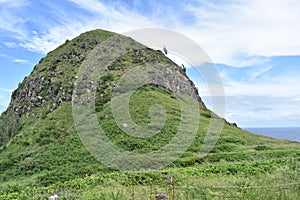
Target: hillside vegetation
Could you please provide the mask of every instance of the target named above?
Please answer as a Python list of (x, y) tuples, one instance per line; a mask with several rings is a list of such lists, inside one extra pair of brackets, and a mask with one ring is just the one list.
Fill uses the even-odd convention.
[[(218, 142), (209, 154), (203, 158), (199, 157), (199, 152), (213, 114), (203, 103), (199, 97), (198, 101), (200, 110), (198, 131), (193, 142), (183, 155), (164, 169), (137, 173), (120, 171), (106, 166), (95, 159), (82, 143), (76, 129), (72, 114), (72, 94), (77, 73), (80, 66), (88, 54), (96, 46), (114, 34), (106, 31), (94, 30), (83, 34), (65, 43), (50, 53), (37, 64), (32, 72), (19, 86), (13, 94), (11, 103), (7, 111), (3, 113), (0, 119), (0, 199), (45, 199), (54, 194), (59, 195), (61, 199), (154, 199), (156, 194), (162, 193), (171, 194), (169, 179), (164, 181), (164, 177), (167, 173), (174, 177), (176, 199), (250, 199), (297, 199), (300, 195), (299, 175), (300, 143), (274, 139), (249, 133), (224, 121), (224, 126)], [(109, 139), (116, 145), (124, 150), (141, 153), (154, 151), (169, 143), (176, 134), (180, 125), (181, 115), (180, 107), (176, 95), (166, 88), (151, 84), (138, 88), (130, 98), (130, 114), (135, 123), (142, 126), (150, 123), (149, 109), (156, 104), (163, 106), (166, 113), (166, 122), (162, 129), (155, 136), (148, 138), (136, 138), (125, 133), (117, 124), (111, 112), (111, 105), (118, 97), (112, 99), (112, 92), (115, 85), (122, 75), (135, 66), (151, 63), (161, 65), (186, 76), (184, 71), (160, 52), (145, 47), (141, 50), (129, 52), (123, 55), (109, 66), (106, 74), (100, 76), (96, 92), (95, 109), (100, 125)], [(191, 82), (191, 87), (194, 91), (194, 86)]]

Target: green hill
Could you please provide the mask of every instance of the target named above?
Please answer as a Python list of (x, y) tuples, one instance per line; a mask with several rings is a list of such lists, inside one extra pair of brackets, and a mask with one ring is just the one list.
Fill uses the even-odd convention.
[[(147, 126), (151, 121), (149, 110), (154, 105), (158, 104), (164, 107), (166, 117), (164, 127), (155, 135), (148, 138), (139, 138), (126, 134), (116, 122), (110, 107), (122, 96), (114, 96), (113, 91), (121, 77), (136, 66), (143, 66), (146, 74), (152, 74), (151, 70), (147, 70), (146, 62), (158, 66), (162, 70), (167, 69), (171, 75), (176, 75), (185, 86), (191, 97), (197, 101), (200, 110), (198, 131), (192, 143), (180, 158), (163, 169), (150, 172), (133, 173), (120, 171), (102, 164), (91, 154), (83, 144), (77, 132), (72, 113), (72, 100), (73, 90), (78, 80), (78, 70), (94, 48), (110, 37), (117, 34), (101, 30), (95, 30), (83, 34), (65, 43), (53, 51), (48, 53), (34, 68), (31, 74), (27, 77), (23, 81), (13, 93), (11, 102), (8, 109), (0, 116), (0, 199), (42, 199), (54, 194), (59, 194), (61, 198), (72, 199), (132, 199), (132, 188), (138, 195), (144, 190), (154, 192), (147, 197), (138, 197), (134, 199), (154, 199), (155, 192), (160, 192), (155, 187), (168, 188), (166, 181), (162, 181), (162, 177), (167, 173), (172, 175), (176, 181), (176, 186), (196, 186), (201, 189), (178, 189), (178, 199), (186, 199), (184, 195), (190, 195), (190, 199), (217, 199), (225, 193), (230, 195), (238, 194), (250, 199), (260, 197), (266, 199), (292, 199), (299, 196), (299, 183), (282, 187), (275, 192), (266, 194), (266, 190), (238, 190), (242, 187), (254, 185), (284, 185), (288, 183), (297, 183), (299, 179), (300, 143), (278, 140), (253, 134), (245, 131), (224, 121), (224, 126), (218, 142), (209, 154), (202, 159), (199, 155), (200, 150), (211, 119), (217, 117), (207, 109), (198, 94), (193, 83), (189, 80), (184, 71), (160, 52), (141, 45), (131, 39), (119, 36), (132, 45), (138, 45), (142, 49), (129, 51), (123, 54), (110, 65), (106, 67), (106, 73), (98, 76), (98, 82), (90, 84), (95, 93), (95, 113), (106, 136), (115, 145), (125, 150), (137, 153), (145, 153), (155, 151), (169, 143), (176, 135), (181, 126), (181, 114), (180, 105), (172, 87), (162, 87), (157, 84), (148, 84), (136, 90), (130, 98), (129, 111), (134, 122), (141, 126)], [(229, 191), (212, 186), (227, 186), (237, 186)], [(165, 189), (164, 193), (170, 193), (169, 189)], [(151, 165), (145, 160), (145, 165)], [(158, 127), (153, 126), (153, 131)]]

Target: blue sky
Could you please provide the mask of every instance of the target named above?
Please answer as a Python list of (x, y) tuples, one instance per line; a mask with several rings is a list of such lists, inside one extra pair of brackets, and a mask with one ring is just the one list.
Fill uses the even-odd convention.
[[(11, 93), (18, 85), (31, 71), (36, 63), (48, 52), (54, 49), (67, 39), (71, 39), (83, 32), (93, 29), (99, 28), (121, 33), (134, 29), (153, 27), (170, 29), (183, 34), (195, 41), (205, 50), (217, 67), (224, 83), (226, 98), (226, 118), (232, 122), (237, 122), (241, 127), (299, 126), (300, 116), (300, 42), (299, 38), (300, 32), (300, 0), (249, 0), (245, 1), (239, 0), (224, 1), (218, 0), (192, 0), (172, 1), (150, 0), (141, 1), (135, 0), (124, 1), (94, 0), (74, 0), (56, 1), (46, 0), (42, 1), (34, 0), (0, 0), (0, 111), (5, 110), (10, 100)], [(199, 83), (200, 94), (209, 106), (209, 93), (205, 92), (204, 86)]]

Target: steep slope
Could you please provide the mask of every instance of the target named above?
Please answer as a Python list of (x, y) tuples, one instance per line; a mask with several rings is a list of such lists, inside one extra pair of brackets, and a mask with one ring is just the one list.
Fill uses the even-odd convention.
[[(37, 64), (32, 72), (19, 86), (12, 94), (12, 100), (8, 109), (1, 117), (0, 124), (1, 135), (0, 162), (0, 186), (6, 190), (8, 185), (15, 183), (22, 186), (47, 186), (89, 176), (93, 174), (115, 171), (97, 161), (82, 143), (77, 133), (72, 114), (72, 95), (77, 72), (82, 63), (91, 51), (99, 44), (109, 37), (116, 34), (106, 31), (96, 30), (82, 34), (71, 41), (67, 41), (55, 50), (51, 52)], [(148, 62), (158, 65), (162, 68), (168, 68), (171, 74), (181, 74), (179, 82), (187, 87), (192, 97), (197, 99), (200, 109), (200, 125), (194, 141), (183, 155), (169, 167), (195, 166), (205, 163), (213, 163), (222, 161), (231, 162), (253, 161), (258, 160), (262, 162), (273, 159), (282, 159), (294, 157), (299, 157), (300, 143), (277, 140), (252, 134), (226, 123), (219, 139), (211, 154), (204, 158), (198, 156), (205, 134), (208, 129), (212, 113), (205, 106), (201, 100), (194, 85), (188, 78), (183, 70), (160, 52), (145, 47), (140, 50), (135, 50), (124, 54), (107, 67), (107, 73), (100, 76), (98, 83), (92, 83), (91, 88), (95, 88), (96, 93), (95, 106), (99, 121), (106, 135), (114, 144), (123, 149), (137, 153), (154, 151), (164, 146), (174, 138), (179, 128), (181, 119), (179, 103), (172, 92), (172, 87), (163, 87), (153, 84), (146, 85), (136, 90), (130, 101), (130, 113), (134, 121), (140, 125), (146, 125), (150, 123), (149, 109), (155, 104), (163, 105), (167, 114), (165, 127), (156, 135), (149, 138), (136, 138), (125, 133), (120, 128), (114, 119), (110, 106), (118, 98), (112, 98), (112, 91), (120, 77), (135, 66), (144, 65)], [(135, 43), (132, 39), (127, 38), (128, 41)]]
[[(57, 108), (61, 102), (71, 100), (74, 78), (80, 65), (90, 51), (98, 44), (102, 41), (113, 35), (113, 33), (101, 30), (91, 31), (93, 32), (84, 33), (79, 37), (71, 41), (68, 40), (54, 51), (48, 53), (46, 57), (41, 59), (39, 63), (34, 68), (31, 74), (22, 81), (12, 95), (10, 104), (8, 109), (2, 114), (0, 124), (1, 135), (0, 140), (0, 145), (5, 143), (14, 135), (18, 132), (20, 126), (19, 119), (24, 116), (27, 118), (39, 118), (51, 112)], [(12, 130), (6, 127), (17, 127)], [(12, 125), (8, 126), (6, 125), (12, 122)]]

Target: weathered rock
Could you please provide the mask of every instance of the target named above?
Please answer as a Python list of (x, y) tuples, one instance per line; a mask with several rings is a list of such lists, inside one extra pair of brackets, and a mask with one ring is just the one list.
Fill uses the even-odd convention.
[(59, 196), (58, 195), (54, 195), (52, 196), (51, 196), (47, 199), (52, 200), (60, 200)]
[[(46, 57), (42, 59), (29, 76), (25, 78), (23, 82), (19, 84), (18, 88), (12, 93), (10, 108), (17, 115), (21, 117), (32, 111), (34, 108), (44, 108), (44, 114), (51, 112), (57, 108), (61, 103), (71, 101), (74, 84), (74, 81), (79, 78), (76, 76), (77, 70), (88, 54), (100, 41), (91, 37), (89, 38), (88, 33), (84, 33), (79, 37), (74, 40), (67, 42), (60, 47), (61, 51), (55, 51), (48, 53)], [(161, 56), (157, 58), (149, 56), (153, 50), (147, 49), (145, 46), (145, 49), (134, 50), (130, 56), (132, 62), (141, 63), (148, 63), (150, 58), (150, 63), (154, 63), (158, 71), (162, 71), (167, 78), (157, 79), (157, 74), (149, 72), (145, 73), (154, 84), (158, 86), (166, 85), (166, 89), (173, 92), (183, 91), (190, 96), (197, 99), (204, 106), (198, 94), (197, 89), (192, 81), (190, 81), (182, 69), (174, 63), (167, 66), (160, 64), (160, 60), (166, 61), (168, 59)], [(117, 71), (124, 70), (124, 60), (128, 58), (121, 56), (115, 60), (115, 64), (106, 67), (106, 71)], [(88, 81), (88, 83), (86, 91), (95, 91), (106, 82), (89, 81), (88, 78), (89, 77), (82, 77)], [(119, 87), (118, 83), (113, 81), (104, 92), (104, 95)], [(105, 51), (113, 53), (109, 46), (102, 51)], [(39, 117), (43, 114), (39, 112), (34, 116)], [(62, 50), (66, 46), (66, 53)], [(133, 39), (130, 43), (134, 43)], [(128, 51), (131, 49), (126, 47)]]
[(122, 126), (125, 128), (128, 128), (128, 124), (124, 123)]
[(168, 200), (168, 196), (165, 194), (159, 194), (155, 196), (155, 200)]

